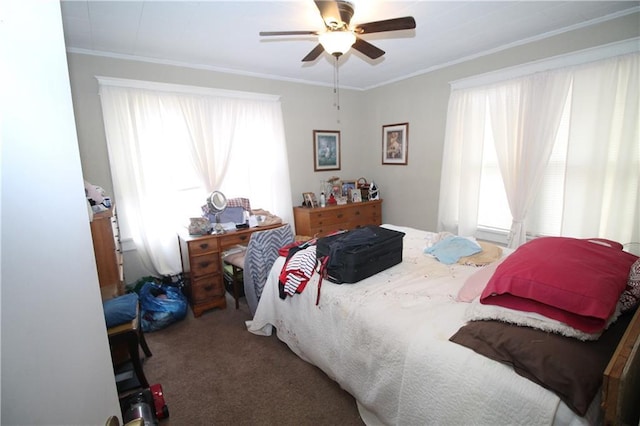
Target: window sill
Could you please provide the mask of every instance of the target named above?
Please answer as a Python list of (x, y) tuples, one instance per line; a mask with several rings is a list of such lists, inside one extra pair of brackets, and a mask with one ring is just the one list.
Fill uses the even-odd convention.
[[(482, 226), (478, 226), (478, 228), (475, 234), (475, 238), (479, 240), (486, 241), (497, 244), (502, 246), (507, 247), (509, 242), (509, 230), (502, 229)], [(526, 241), (530, 241), (541, 236), (542, 235), (535, 235), (527, 233)]]

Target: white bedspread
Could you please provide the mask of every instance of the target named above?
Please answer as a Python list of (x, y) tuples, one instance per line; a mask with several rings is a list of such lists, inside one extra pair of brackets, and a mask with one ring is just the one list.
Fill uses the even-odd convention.
[[(367, 422), (394, 425), (454, 424), (553, 424), (559, 406), (564, 417), (559, 423), (580, 423), (584, 420), (574, 415), (566, 418), (567, 410), (556, 395), (513, 372), (510, 367), (493, 361), (447, 340), (464, 322), (464, 311), (470, 305), (454, 301), (455, 297), (465, 278), (475, 271), (474, 267), (453, 264), (446, 266), (424, 253), (426, 232), (413, 229), (385, 225), (390, 228), (406, 232), (402, 263), (358, 283), (338, 285), (323, 280), (319, 305), (315, 306), (318, 278), (315, 274), (302, 294), (282, 300), (278, 297), (278, 278), (284, 259), (278, 259), (266, 284), (253, 321), (247, 323), (250, 332), (261, 335), (270, 335), (274, 326), (278, 335), (297, 355), (320, 368), (355, 397)], [(364, 415), (367, 411), (374, 414), (376, 420)]]

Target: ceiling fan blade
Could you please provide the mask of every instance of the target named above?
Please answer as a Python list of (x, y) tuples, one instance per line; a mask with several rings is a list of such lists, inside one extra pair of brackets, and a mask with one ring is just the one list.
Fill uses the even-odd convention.
[(319, 44), (301, 60), (303, 61), (301, 62), (307, 62), (314, 61), (324, 50), (323, 45)]
[(360, 24), (355, 27), (354, 32), (357, 34), (367, 34), (371, 33), (392, 31), (401, 30), (412, 29), (416, 28), (416, 23), (414, 18), (410, 16), (406, 17), (396, 18)]
[(335, 1), (315, 0), (314, 2), (320, 13), (321, 17), (325, 20), (329, 18), (333, 18), (338, 19), (340, 15), (337, 2)]
[(339, 24), (343, 22), (348, 26), (353, 15), (354, 11), (353, 7), (350, 3), (345, 1), (325, 0), (314, 0), (315, 3), (325, 23), (332, 22)]
[(317, 35), (320, 33), (317, 31), (262, 31), (258, 34), (261, 36), (280, 36), (301, 35)]
[(384, 55), (385, 51), (382, 50), (368, 42), (358, 37), (356, 41), (352, 47), (367, 56), (372, 59), (376, 59)]

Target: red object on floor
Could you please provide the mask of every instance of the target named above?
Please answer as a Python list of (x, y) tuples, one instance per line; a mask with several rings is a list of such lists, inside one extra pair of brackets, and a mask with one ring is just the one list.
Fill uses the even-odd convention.
[(150, 386), (150, 390), (152, 394), (154, 403), (156, 417), (160, 420), (161, 419), (169, 417), (169, 411), (165, 401), (162, 386), (159, 384), (154, 384)]

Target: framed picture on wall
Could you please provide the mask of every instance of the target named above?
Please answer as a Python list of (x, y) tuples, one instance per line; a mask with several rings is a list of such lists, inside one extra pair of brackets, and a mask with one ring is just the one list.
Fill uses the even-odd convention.
[(314, 171), (336, 170), (340, 170), (340, 131), (318, 130), (313, 130)]
[(382, 129), (382, 164), (395, 165), (408, 165), (408, 135), (409, 123), (398, 123), (400, 124), (384, 125)]

